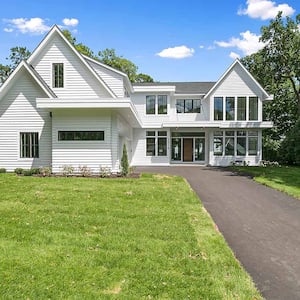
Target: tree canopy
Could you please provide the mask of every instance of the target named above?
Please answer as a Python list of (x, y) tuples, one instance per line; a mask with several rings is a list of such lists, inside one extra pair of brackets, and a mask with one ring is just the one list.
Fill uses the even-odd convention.
[(300, 44), (300, 32), (299, 28), (300, 20), (300, 15), (296, 16), (295, 20), (289, 17), (283, 18), (280, 12), (274, 20), (270, 21), (269, 25), (261, 28), (261, 40), (265, 46), (259, 52), (243, 58), (242, 62), (247, 68), (269, 93), (274, 94), (274, 100), (265, 104), (264, 109), (264, 117), (274, 122), (274, 128), (265, 132), (265, 153), (269, 153), (272, 158), (278, 158), (279, 149), (287, 144), (282, 142), (300, 117), (300, 58), (299, 54)]

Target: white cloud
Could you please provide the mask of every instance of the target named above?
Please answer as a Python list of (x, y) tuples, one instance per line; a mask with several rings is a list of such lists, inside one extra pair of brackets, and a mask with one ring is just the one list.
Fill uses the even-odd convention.
[(15, 19), (8, 19), (4, 20), (8, 25), (9, 26), (4, 29), (6, 32), (11, 32), (15, 31), (23, 33), (23, 34), (27, 33), (36, 34), (43, 34), (51, 29), (50, 28), (50, 27), (45, 24), (45, 20), (44, 20), (40, 18), (33, 18), (29, 19), (25, 18), (17, 18)]
[(195, 51), (193, 48), (189, 48), (183, 45), (182, 46), (178, 46), (176, 47), (163, 49), (162, 51), (156, 54), (157, 55), (161, 57), (166, 58), (180, 59), (193, 56), (193, 55)]
[(200, 49), (204, 49), (206, 47), (204, 45), (200, 45), (199, 47)]
[(64, 18), (62, 21), (65, 26), (71, 26), (73, 27), (78, 25), (79, 21), (79, 20), (74, 18), (68, 19), (69, 18)]
[(276, 2), (275, 2), (268, 0), (247, 0), (247, 8), (245, 9), (239, 9), (238, 12), (239, 15), (247, 15), (252, 18), (259, 18), (263, 20), (265, 20), (275, 18), (279, 11), (283, 12), (283, 16), (288, 16), (292, 15), (295, 11), (292, 7), (287, 4), (281, 4), (277, 5)]
[(229, 56), (233, 59), (241, 58), (240, 57), (240, 55), (234, 52), (231, 52)]
[(259, 36), (253, 33), (251, 33), (248, 29), (248, 31), (240, 33), (241, 38), (234, 38), (236, 37), (231, 38), (228, 42), (220, 41), (215, 41), (215, 44), (219, 46), (219, 47), (228, 48), (236, 48), (241, 51), (244, 55), (250, 55), (257, 52), (258, 51), (264, 47), (263, 43), (259, 41)]

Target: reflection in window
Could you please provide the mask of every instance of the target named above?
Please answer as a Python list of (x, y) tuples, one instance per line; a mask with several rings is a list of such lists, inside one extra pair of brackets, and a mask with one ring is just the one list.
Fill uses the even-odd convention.
[(223, 120), (223, 97), (215, 97), (214, 100), (214, 120)]
[(235, 98), (233, 97), (226, 97), (226, 120), (234, 120), (235, 116)]

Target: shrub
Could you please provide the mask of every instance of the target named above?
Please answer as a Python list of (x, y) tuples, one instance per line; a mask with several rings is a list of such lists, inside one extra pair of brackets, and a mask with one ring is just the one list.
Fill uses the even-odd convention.
[(23, 170), (22, 174), (25, 176), (32, 176), (33, 174), (33, 173), (32, 169), (28, 169), (30, 170)]
[(121, 175), (123, 176), (127, 176), (129, 172), (129, 165), (127, 151), (126, 144), (124, 144), (123, 147), (123, 151), (121, 161)]
[(6, 173), (6, 169), (4, 168), (0, 168), (0, 173)]
[(41, 174), (40, 173), (40, 168), (31, 168), (31, 171), (33, 175)]
[(62, 171), (62, 175), (68, 177), (66, 176), (70, 176), (74, 174), (74, 167), (70, 165), (65, 165), (61, 167)]
[(50, 167), (41, 167), (40, 170), (40, 174), (45, 177), (49, 177), (52, 173), (52, 168)]
[(92, 171), (91, 168), (90, 168), (85, 165), (83, 166), (79, 166), (78, 171), (79, 169), (80, 174), (84, 177), (90, 177), (92, 175)]
[(99, 175), (101, 178), (105, 178), (110, 176), (111, 174), (110, 168), (106, 166), (100, 166)]
[(20, 168), (17, 168), (13, 171), (18, 175), (24, 174), (23, 173), (24, 169)]

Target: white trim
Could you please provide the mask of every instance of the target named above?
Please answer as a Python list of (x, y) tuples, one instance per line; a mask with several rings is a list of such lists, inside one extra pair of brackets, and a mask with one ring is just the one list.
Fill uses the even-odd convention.
[(165, 92), (175, 92), (176, 88), (175, 85), (173, 86), (168, 85), (164, 86), (158, 85), (160, 86), (156, 86), (150, 85), (152, 86), (133, 86), (134, 92), (152, 92), (158, 94), (156, 93)]
[(57, 25), (54, 25), (43, 40), (42, 41), (27, 60), (29, 64), (32, 63), (32, 62), (35, 58), (42, 50), (48, 42), (52, 36), (56, 33), (60, 36), (73, 52), (88, 69), (93, 75), (113, 98), (117, 98), (117, 97), (114, 93), (107, 85), (98, 75), (95, 70), (91, 67), (83, 57), (67, 39), (60, 30)]

